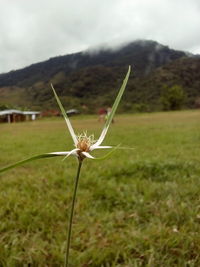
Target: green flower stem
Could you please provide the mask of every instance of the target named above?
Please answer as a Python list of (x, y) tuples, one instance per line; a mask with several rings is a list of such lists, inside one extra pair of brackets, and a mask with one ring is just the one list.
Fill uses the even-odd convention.
[(75, 203), (76, 199), (76, 196), (78, 185), (80, 173), (81, 168), (82, 164), (82, 160), (79, 159), (79, 163), (77, 173), (75, 180), (74, 190), (73, 195), (71, 209), (69, 221), (68, 233), (67, 240), (66, 252), (65, 259), (65, 265), (63, 266), (68, 267), (69, 252), (71, 237), (72, 224), (74, 212)]

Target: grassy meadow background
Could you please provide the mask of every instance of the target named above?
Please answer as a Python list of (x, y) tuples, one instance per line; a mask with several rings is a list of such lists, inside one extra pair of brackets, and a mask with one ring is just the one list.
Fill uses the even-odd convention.
[[(104, 143), (108, 145), (121, 145), (127, 147), (133, 147), (135, 150), (117, 150), (106, 161), (97, 161), (85, 160), (82, 169), (75, 212), (70, 255), (71, 266), (94, 267), (171, 266), (200, 266), (200, 115), (200, 111), (182, 111), (159, 113), (115, 116), (115, 124), (112, 124)], [(0, 266), (62, 266), (64, 261), (64, 254), (68, 221), (68, 212), (70, 207), (73, 187), (73, 183), (77, 165), (76, 159), (71, 157), (64, 161), (60, 157), (39, 160), (14, 169), (0, 175)], [(72, 141), (67, 130), (64, 119), (57, 119), (11, 124), (0, 124), (0, 167), (4, 166), (37, 154), (48, 152), (69, 150), (73, 148)], [(89, 134), (95, 133), (97, 139), (103, 125), (95, 116), (83, 117), (79, 116), (71, 120), (77, 134), (86, 129)], [(106, 151), (98, 151), (95, 155), (103, 155)]]

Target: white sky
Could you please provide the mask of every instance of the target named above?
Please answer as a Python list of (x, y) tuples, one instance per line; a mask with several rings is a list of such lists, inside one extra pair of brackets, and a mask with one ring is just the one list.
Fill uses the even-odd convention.
[(172, 48), (200, 54), (200, 0), (0, 0), (0, 73), (19, 68), (59, 55), (67, 54), (87, 49), (103, 43), (115, 44), (138, 39), (149, 39), (157, 41)]

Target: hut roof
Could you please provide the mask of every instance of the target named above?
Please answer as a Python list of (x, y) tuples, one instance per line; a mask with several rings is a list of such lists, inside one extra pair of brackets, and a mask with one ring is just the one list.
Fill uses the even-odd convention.
[(16, 114), (29, 115), (40, 114), (40, 112), (34, 111), (23, 111), (12, 109), (8, 110), (4, 110), (0, 111), (0, 116), (8, 115), (12, 114)]

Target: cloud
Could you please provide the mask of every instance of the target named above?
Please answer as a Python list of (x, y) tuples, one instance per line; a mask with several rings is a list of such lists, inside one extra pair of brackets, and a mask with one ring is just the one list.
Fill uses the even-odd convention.
[(173, 48), (187, 51), (200, 53), (200, 15), (199, 17), (200, 5), (199, 0), (103, 0), (99, 1), (91, 0), (36, 0), (32, 1), (22, 0), (0, 0), (1, 9), (0, 12), (0, 63), (0, 72), (3, 72), (18, 68), (59, 55), (80, 51), (104, 43), (116, 44), (134, 40), (135, 39), (150, 39), (158, 41)]

